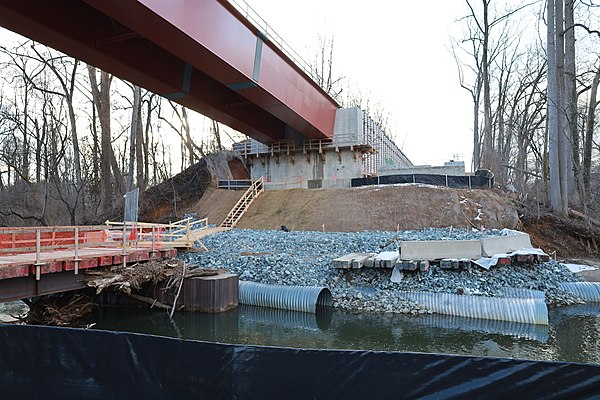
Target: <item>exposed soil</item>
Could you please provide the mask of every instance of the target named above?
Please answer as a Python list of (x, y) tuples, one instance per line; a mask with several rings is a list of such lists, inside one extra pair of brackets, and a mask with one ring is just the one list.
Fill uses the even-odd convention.
[[(520, 208), (520, 214), (522, 225), (520, 229), (530, 234), (533, 245), (541, 248), (550, 253), (555, 252), (561, 258), (587, 258), (600, 259), (600, 227), (594, 225), (582, 220), (571, 218), (560, 217), (543, 208), (538, 212), (537, 207), (531, 205)], [(580, 262), (584, 263), (587, 261), (583, 260)]]
[(419, 229), (429, 227), (505, 228), (515, 228), (519, 220), (515, 209), (494, 192), (483, 190), (466, 190), (418, 185), (403, 185), (401, 186), (376, 186), (342, 189), (299, 189), (267, 191), (256, 200), (238, 224), (239, 228), (278, 229), (283, 225), (292, 230), (358, 231), (373, 230)]
[(227, 215), (235, 205), (245, 191), (241, 190), (231, 190), (219, 189), (212, 187), (207, 188), (203, 196), (190, 210), (190, 212), (196, 212), (199, 218), (208, 218), (209, 224), (214, 224), (218, 225), (223, 222)]

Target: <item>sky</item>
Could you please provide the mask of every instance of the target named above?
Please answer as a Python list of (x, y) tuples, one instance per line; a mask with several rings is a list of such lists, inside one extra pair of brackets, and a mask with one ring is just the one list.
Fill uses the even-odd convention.
[(276, 0), (247, 0), (248, 4), (288, 43), (301, 55), (309, 61), (318, 43), (318, 36), (326, 35), (334, 40), (333, 72), (349, 78), (362, 93), (371, 93), (371, 103), (379, 103), (392, 117), (390, 132), (407, 157), (416, 165), (428, 164), (438, 165), (451, 159), (464, 160), (468, 170), (471, 161), (472, 145), (472, 105), (470, 94), (460, 87), (456, 63), (450, 49), (450, 31), (456, 31), (460, 24), (454, 21), (465, 14), (465, 0), (400, 1), (382, 0), (359, 1), (339, 0), (305, 0), (297, 2)]

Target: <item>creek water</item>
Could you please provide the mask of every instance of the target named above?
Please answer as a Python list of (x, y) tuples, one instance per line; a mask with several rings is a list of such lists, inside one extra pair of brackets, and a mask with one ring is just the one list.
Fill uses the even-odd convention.
[(600, 302), (590, 304), (549, 310), (550, 326), (543, 326), (438, 315), (418, 316), (355, 314), (327, 309), (313, 314), (242, 305), (228, 312), (217, 314), (178, 312), (171, 321), (165, 311), (131, 308), (104, 307), (97, 310), (91, 319), (96, 323), (92, 329), (100, 329), (142, 333), (222, 343), (325, 349), (346, 349), (434, 353), (593, 363), (600, 363)]

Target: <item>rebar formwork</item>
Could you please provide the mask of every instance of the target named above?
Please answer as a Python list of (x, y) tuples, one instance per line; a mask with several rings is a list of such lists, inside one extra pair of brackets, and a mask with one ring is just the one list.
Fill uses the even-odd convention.
[(363, 129), (364, 144), (370, 146), (374, 151), (370, 154), (368, 153), (364, 155), (363, 164), (363, 170), (366, 175), (372, 175), (376, 174), (379, 167), (384, 166), (411, 166), (412, 164), (390, 137), (374, 119), (364, 111), (362, 111)]

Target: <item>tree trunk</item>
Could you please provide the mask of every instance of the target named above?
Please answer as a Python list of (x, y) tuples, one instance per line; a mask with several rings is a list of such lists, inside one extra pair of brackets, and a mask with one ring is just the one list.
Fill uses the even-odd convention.
[(569, 195), (568, 180), (569, 172), (568, 168), (569, 162), (568, 160), (572, 153), (570, 144), (571, 144), (568, 131), (569, 127), (567, 117), (565, 79), (565, 67), (564, 36), (565, 32), (564, 27), (563, 0), (555, 0), (555, 21), (556, 43), (555, 52), (557, 68), (557, 79), (558, 93), (557, 106), (558, 110), (557, 114), (558, 122), (558, 156), (560, 188), (561, 193), (559, 209), (560, 214), (567, 216)]
[(493, 154), (493, 148), (494, 146), (492, 134), (491, 98), (490, 87), (489, 64), (489, 41), (490, 31), (488, 11), (489, 0), (482, 0), (483, 10), (483, 21), (482, 32), (483, 36), (482, 61), (483, 96), (484, 116), (484, 134), (483, 145), (484, 167), (490, 169), (494, 169)]
[(576, 188), (580, 198), (582, 198), (583, 189), (581, 182), (580, 147), (577, 119), (578, 119), (577, 104), (576, 77), (575, 43), (574, 26), (574, 0), (565, 0), (565, 91), (568, 125), (569, 133), (568, 137), (571, 144), (571, 154), (568, 160), (572, 162), (572, 167), (568, 168), (569, 188), (569, 196), (572, 197)]
[[(76, 184), (77, 188), (81, 188), (83, 184), (81, 168), (81, 161), (79, 143), (78, 135), (75, 112), (73, 102), (74, 91), (77, 67), (79, 62), (75, 59), (71, 75), (70, 86), (69, 88), (63, 87), (66, 93), (66, 98), (69, 117), (69, 121), (71, 126), (71, 137), (72, 141)], [(53, 69), (57, 75), (59, 73)]]
[[(145, 189), (146, 185), (146, 177), (145, 173), (146, 169), (144, 152), (145, 148), (144, 141), (144, 132), (142, 120), (142, 106), (141, 101), (138, 105), (138, 116), (136, 136), (136, 180), (137, 186), (142, 193)], [(140, 97), (141, 99), (141, 92)]]
[(217, 152), (223, 150), (222, 142), (221, 139), (220, 128), (218, 123), (216, 120), (212, 120), (211, 123), (211, 129), (214, 137), (215, 145), (214, 147)]
[(600, 67), (599, 67), (594, 77), (591, 88), (586, 120), (586, 127), (584, 140), (583, 165), (583, 183), (586, 202), (590, 198), (591, 194), (590, 178), (591, 176), (592, 151), (595, 120), (595, 110), (598, 104), (597, 97), (597, 92), (600, 81)]
[(126, 190), (128, 192), (132, 190), (134, 185), (133, 178), (136, 156), (136, 144), (138, 135), (139, 121), (140, 117), (139, 112), (141, 94), (141, 90), (139, 86), (133, 85), (133, 98), (132, 113), (130, 131), (130, 143), (129, 160)]
[(555, 32), (555, 7), (554, 0), (547, 0), (547, 47), (548, 71), (547, 108), (548, 149), (550, 188), (550, 198), (552, 210), (560, 211), (562, 202), (561, 198), (559, 160), (558, 131), (558, 95), (557, 73)]
[[(112, 204), (112, 183), (111, 164), (114, 164), (114, 155), (111, 143), (110, 118), (110, 76), (102, 70), (101, 75), (100, 90), (98, 86), (95, 67), (88, 65), (88, 72), (95, 106), (98, 112), (101, 130), (101, 148), (100, 171), (100, 179), (101, 193), (100, 208), (103, 213), (107, 213), (110, 209)], [(116, 173), (114, 177), (117, 182), (121, 178), (120, 173)]]

